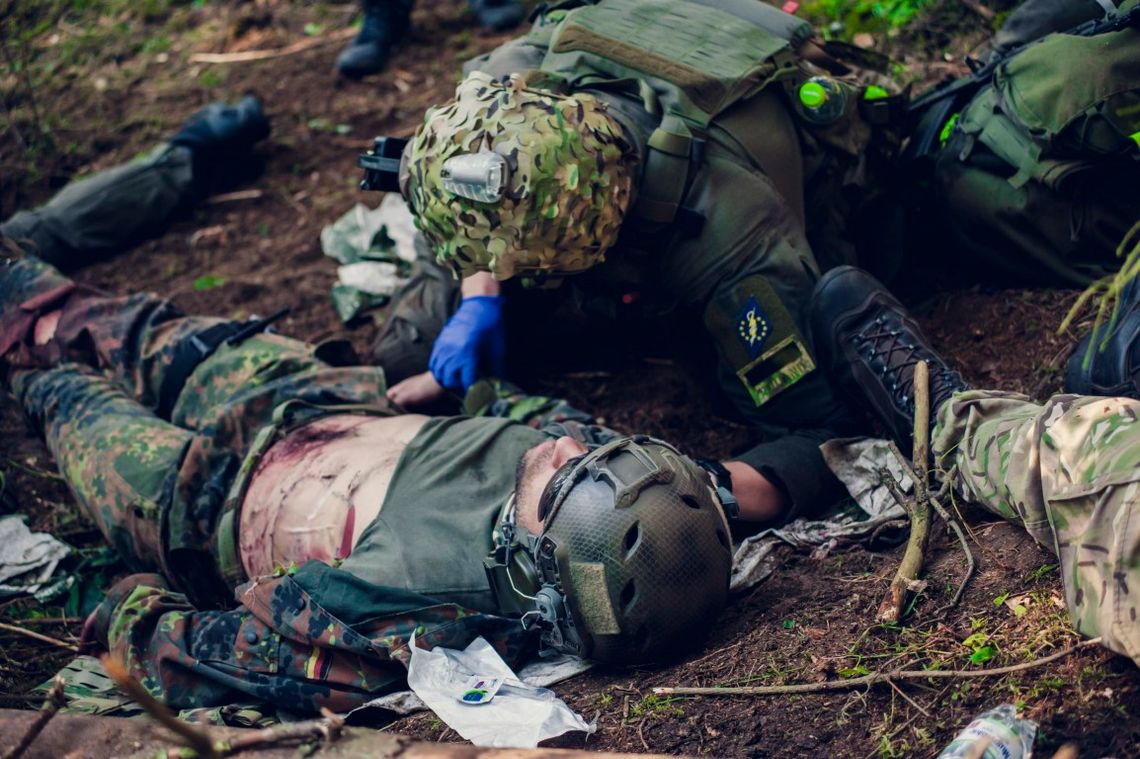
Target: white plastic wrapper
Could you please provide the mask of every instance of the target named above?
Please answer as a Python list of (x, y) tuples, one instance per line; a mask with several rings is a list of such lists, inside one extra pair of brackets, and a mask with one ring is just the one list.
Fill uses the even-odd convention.
[(34, 593), (50, 579), (59, 563), (71, 550), (68, 546), (47, 533), (33, 533), (25, 524), (21, 515), (11, 515), (0, 519), (0, 598), (15, 594)]
[[(526, 748), (535, 747), (541, 741), (572, 731), (595, 732), (596, 726), (587, 723), (550, 690), (523, 683), (484, 638), (478, 638), (462, 651), (438, 647), (429, 651), (418, 648), (413, 638), (407, 680), (410, 688), (443, 722), (477, 746)], [(495, 681), (496, 692), (478, 702), (465, 698), (480, 681)]]
[(366, 261), (362, 261), (338, 267), (338, 282), (370, 295), (391, 295), (407, 281), (399, 275), (396, 265), (388, 262)]

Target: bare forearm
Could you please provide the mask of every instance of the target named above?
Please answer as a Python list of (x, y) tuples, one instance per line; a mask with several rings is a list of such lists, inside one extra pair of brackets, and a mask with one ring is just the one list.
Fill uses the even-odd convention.
[(501, 285), (491, 274), (484, 272), (478, 272), (463, 279), (461, 286), (461, 293), (464, 298), (475, 296), (497, 296), (501, 294)]
[(787, 512), (789, 505), (787, 497), (778, 486), (748, 464), (738, 461), (724, 461), (723, 464), (731, 475), (733, 494), (737, 499), (739, 507), (739, 518), (744, 521), (755, 522), (767, 522), (779, 519)]

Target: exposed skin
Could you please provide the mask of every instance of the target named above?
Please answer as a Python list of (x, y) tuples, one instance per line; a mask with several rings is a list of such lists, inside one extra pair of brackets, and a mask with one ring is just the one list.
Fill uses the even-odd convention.
[(520, 475), (516, 484), (516, 521), (519, 526), (536, 536), (542, 533), (542, 524), (537, 516), (539, 502), (543, 491), (558, 470), (571, 459), (585, 454), (588, 449), (581, 443), (566, 435), (557, 439), (545, 441), (524, 453), (520, 466)]
[(430, 371), (426, 371), (420, 374), (410, 377), (388, 388), (386, 396), (390, 401), (406, 408), (413, 408), (428, 404), (443, 397), (447, 392), (445, 388), (436, 381)]
[[(741, 520), (755, 522), (767, 522), (779, 518), (788, 508), (787, 498), (777, 486), (750, 466), (738, 461), (723, 461), (732, 477), (734, 494), (738, 500)], [(438, 399), (447, 392), (428, 371), (404, 380), (388, 390), (387, 399), (411, 409)], [(535, 514), (541, 490), (557, 470), (568, 459), (586, 452), (585, 448), (571, 438), (563, 437), (555, 441), (556, 454), (541, 468), (532, 473), (531, 477), (541, 477), (541, 486), (535, 485), (531, 515)], [(480, 273), (464, 279), (463, 295), (495, 295), (500, 293), (499, 283), (488, 273)], [(42, 345), (50, 340), (61, 314), (57, 311), (43, 316), (35, 326), (35, 343)], [(524, 460), (545, 446), (544, 442), (524, 455)], [(523, 505), (520, 498), (520, 525)], [(543, 463), (535, 458), (534, 464)]]

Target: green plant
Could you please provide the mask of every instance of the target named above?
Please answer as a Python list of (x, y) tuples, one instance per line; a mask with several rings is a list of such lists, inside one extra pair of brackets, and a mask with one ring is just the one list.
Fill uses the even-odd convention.
[(215, 288), (225, 284), (226, 280), (225, 277), (214, 274), (208, 274), (198, 277), (193, 281), (192, 286), (195, 291), (203, 291)]
[(815, 24), (826, 28), (837, 23), (840, 36), (849, 37), (861, 31), (880, 32), (899, 28), (913, 19), (922, 8), (933, 4), (935, 0), (810, 0), (802, 5), (802, 14)]

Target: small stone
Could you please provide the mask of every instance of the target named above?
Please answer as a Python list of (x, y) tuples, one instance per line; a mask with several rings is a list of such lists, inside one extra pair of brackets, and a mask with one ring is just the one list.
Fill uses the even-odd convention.
[(869, 49), (873, 48), (875, 44), (875, 40), (872, 34), (866, 32), (862, 32), (855, 35), (852, 40), (854, 45), (862, 49)]

